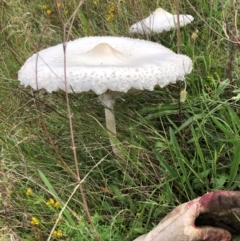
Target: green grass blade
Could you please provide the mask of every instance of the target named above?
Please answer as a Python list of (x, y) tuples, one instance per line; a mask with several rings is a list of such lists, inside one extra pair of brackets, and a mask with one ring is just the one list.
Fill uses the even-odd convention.
[(159, 152), (155, 151), (155, 154), (157, 159), (164, 169), (169, 172), (173, 180), (179, 178), (178, 174), (175, 170), (174, 168), (173, 168), (164, 160)]
[(233, 150), (233, 159), (231, 165), (229, 177), (229, 181), (227, 185), (227, 189), (230, 189), (233, 183), (236, 178), (239, 171), (240, 159), (240, 139), (239, 141), (234, 143), (235, 144)]
[(199, 158), (201, 162), (201, 166), (204, 172), (206, 172), (206, 165), (204, 155), (200, 146), (198, 138), (196, 133), (193, 127), (192, 126), (191, 131), (193, 138), (196, 149), (196, 153), (197, 153)]
[(54, 188), (49, 181), (42, 171), (38, 170), (39, 175), (42, 180), (48, 189), (54, 197), (59, 199), (59, 195), (58, 197), (57, 193)]
[[(170, 136), (171, 142), (173, 146), (176, 158), (178, 161), (179, 166), (183, 176), (182, 175), (181, 181), (182, 179), (182, 184), (186, 183), (189, 191), (190, 191), (191, 196), (194, 196), (194, 193), (191, 185), (189, 181), (189, 177), (186, 170), (184, 161), (185, 163), (186, 161), (181, 153), (180, 148), (177, 141), (176, 137), (172, 129), (170, 127)], [(186, 193), (189, 195), (188, 191), (186, 189)]]

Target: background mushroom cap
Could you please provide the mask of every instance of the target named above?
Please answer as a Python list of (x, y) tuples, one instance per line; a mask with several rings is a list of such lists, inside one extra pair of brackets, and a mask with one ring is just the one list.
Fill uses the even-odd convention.
[[(137, 39), (121, 37), (85, 37), (73, 41), (67, 42), (66, 53), (66, 69), (67, 91), (82, 92), (94, 91), (97, 94), (102, 94), (108, 90), (122, 92), (126, 92), (131, 89), (143, 90), (144, 89), (153, 90), (156, 85), (163, 87), (178, 80), (182, 80), (186, 74), (190, 73), (192, 69), (192, 62), (190, 58), (184, 55), (177, 54), (162, 45), (148, 41)], [(45, 49), (30, 57), (21, 68), (18, 73), (18, 78), (23, 85), (30, 86), (34, 89), (39, 89), (44, 88), (49, 92), (56, 91), (60, 89), (65, 90), (64, 71), (64, 58), (63, 45), (61, 44)]]
[[(134, 24), (130, 27), (130, 32), (133, 33), (148, 34), (152, 32), (160, 33), (164, 31), (168, 31), (173, 28), (177, 27), (177, 15), (174, 15), (168, 12), (161, 8), (158, 8), (146, 18)], [(180, 14), (179, 17), (180, 22), (180, 26), (184, 26), (192, 22), (194, 18), (190, 15), (186, 15)]]

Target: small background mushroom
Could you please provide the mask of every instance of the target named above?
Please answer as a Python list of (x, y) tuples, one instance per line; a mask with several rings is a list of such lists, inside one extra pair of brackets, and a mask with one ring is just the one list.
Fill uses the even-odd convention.
[[(129, 31), (132, 33), (146, 34), (150, 34), (151, 32), (160, 33), (164, 31), (168, 31), (173, 28), (176, 28), (177, 24), (177, 15), (174, 15), (168, 12), (161, 8), (158, 8), (146, 18), (136, 23), (131, 26)], [(184, 26), (192, 22), (194, 18), (190, 15), (186, 15), (180, 14), (179, 17), (179, 21), (180, 27)]]

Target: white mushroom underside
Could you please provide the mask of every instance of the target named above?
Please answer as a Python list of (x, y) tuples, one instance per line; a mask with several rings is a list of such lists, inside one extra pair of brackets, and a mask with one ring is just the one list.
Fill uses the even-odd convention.
[[(164, 31), (168, 31), (173, 28), (176, 28), (177, 24), (177, 15), (174, 15), (168, 12), (161, 8), (158, 8), (146, 18), (134, 24), (130, 27), (130, 32), (133, 33), (148, 34), (152, 32), (160, 33)], [(194, 18), (190, 15), (186, 15), (180, 14), (179, 17), (179, 23), (181, 27), (186, 25), (192, 22)]]
[[(192, 62), (190, 58), (184, 55), (179, 55), (159, 44), (143, 40), (120, 37), (85, 37), (67, 43), (66, 58), (66, 71), (67, 91), (82, 92), (93, 91), (97, 94), (101, 94), (108, 90), (126, 92), (131, 89), (143, 90), (144, 89), (153, 90), (156, 85), (163, 87), (178, 80), (182, 80), (186, 74), (190, 73), (192, 69)], [(21, 68), (18, 74), (18, 78), (23, 85), (30, 86), (34, 89), (39, 89), (44, 88), (49, 92), (56, 91), (60, 89), (65, 90), (64, 61), (63, 44), (58, 45), (45, 49), (30, 57)]]

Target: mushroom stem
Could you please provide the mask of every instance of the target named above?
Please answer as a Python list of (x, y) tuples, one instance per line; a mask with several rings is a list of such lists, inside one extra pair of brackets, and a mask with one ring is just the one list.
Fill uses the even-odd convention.
[(116, 139), (116, 133), (117, 135), (116, 128), (116, 124), (114, 110), (114, 106), (115, 102), (114, 95), (107, 93), (105, 93), (101, 95), (100, 94), (99, 99), (104, 106), (105, 110), (106, 127), (109, 135), (110, 137), (110, 141), (112, 148), (112, 149), (116, 156), (120, 157), (118, 158), (123, 158), (123, 154), (121, 152), (117, 147), (115, 143), (114, 139)]

